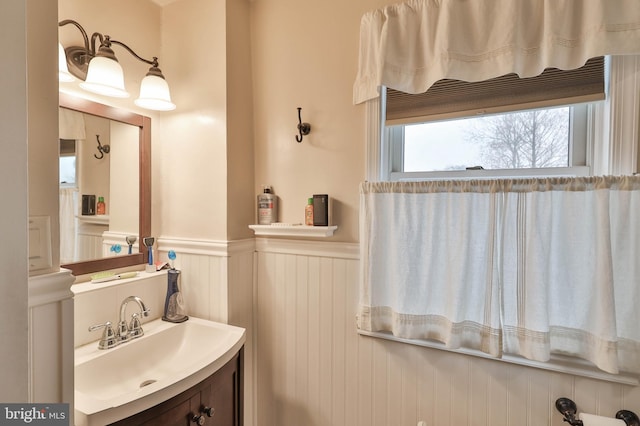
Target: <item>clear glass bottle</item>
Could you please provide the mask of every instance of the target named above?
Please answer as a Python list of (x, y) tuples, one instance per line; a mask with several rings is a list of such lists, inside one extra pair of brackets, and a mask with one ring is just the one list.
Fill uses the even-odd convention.
[(313, 198), (308, 198), (308, 201), (306, 206), (305, 207), (305, 225), (309, 226), (313, 226)]

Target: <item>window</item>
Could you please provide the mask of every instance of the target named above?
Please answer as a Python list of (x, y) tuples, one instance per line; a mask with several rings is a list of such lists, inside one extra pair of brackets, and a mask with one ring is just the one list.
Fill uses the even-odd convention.
[(587, 126), (591, 105), (583, 104), (570, 106), (536, 109), (473, 117), (385, 127), (385, 138), (390, 156), (389, 180), (401, 180), (448, 177), (557, 175), (589, 175), (586, 157), (589, 142), (587, 138)]
[(59, 180), (60, 186), (75, 187), (76, 185), (76, 141), (71, 139), (60, 139), (59, 164)]
[(522, 79), (513, 74), (474, 83), (452, 80), (440, 80), (425, 93), (413, 95), (389, 89), (383, 101), (385, 110), (384, 152), (389, 152), (387, 180), (398, 180), (446, 177), (554, 175), (589, 175), (586, 157), (588, 112), (587, 102), (605, 100), (605, 57), (589, 59), (583, 67), (573, 70), (547, 69), (537, 77)]
[[(608, 59), (607, 97), (606, 101), (589, 104), (573, 105), (572, 110), (572, 154), (573, 168), (582, 167), (582, 172), (571, 174), (612, 175), (637, 173), (640, 162), (640, 150), (638, 146), (640, 138), (640, 123), (637, 116), (637, 106), (640, 101), (640, 92), (636, 89), (640, 84), (640, 55), (614, 56)], [(399, 170), (397, 163), (392, 165), (392, 159), (402, 158), (396, 153), (395, 158), (391, 152), (393, 145), (390, 141), (404, 137), (401, 132), (407, 123), (390, 122), (385, 125), (389, 118), (384, 110), (386, 99), (382, 96), (366, 103), (367, 138), (366, 155), (366, 180), (371, 181), (412, 179), (425, 177), (408, 175), (404, 177), (393, 174)], [(483, 171), (464, 171), (467, 176), (481, 176)], [(583, 164), (588, 164), (589, 168), (586, 172), (581, 165), (581, 158), (585, 159)], [(585, 141), (584, 146), (578, 143), (581, 139)], [(451, 120), (456, 117), (438, 117)], [(558, 174), (558, 170), (554, 170), (550, 175)], [(438, 173), (432, 173), (430, 177), (436, 177)], [(393, 130), (396, 134), (389, 135)]]

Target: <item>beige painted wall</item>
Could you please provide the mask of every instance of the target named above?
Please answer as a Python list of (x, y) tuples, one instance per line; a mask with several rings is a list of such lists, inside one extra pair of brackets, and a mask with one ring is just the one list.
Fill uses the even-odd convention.
[[(109, 231), (114, 232), (127, 233), (133, 235), (138, 235), (139, 221), (139, 163), (138, 158), (139, 150), (138, 146), (139, 134), (139, 129), (133, 126), (116, 122), (111, 122), (110, 129), (111, 139), (111, 149), (109, 154), (110, 160), (110, 196), (105, 210), (109, 216)], [(122, 244), (124, 249), (125, 240)]]
[[(585, 411), (611, 415), (621, 407), (637, 411), (640, 406), (639, 388), (535, 369), (358, 336), (353, 322), (357, 300), (357, 261), (332, 260), (327, 256), (303, 256), (304, 244), (296, 251), (292, 242), (283, 242), (282, 253), (276, 253), (277, 242), (267, 240), (262, 250), (258, 242), (255, 310), (257, 329), (257, 404), (256, 425), (398, 425), (415, 426), (418, 420), (425, 420), (429, 426), (468, 425), (559, 425), (563, 422), (553, 406), (557, 396), (571, 396)], [(396, 1), (368, 0), (305, 2), (294, 0), (255, 0), (252, 4), (252, 22), (256, 193), (263, 182), (273, 185), (282, 202), (281, 220), (288, 222), (301, 221), (305, 197), (314, 192), (327, 192), (338, 200), (337, 223), (340, 227), (333, 240), (358, 242), (358, 185), (364, 178), (364, 106), (352, 106), (352, 85), (356, 74), (360, 18), (365, 12)], [(299, 145), (294, 140), (297, 106), (303, 107), (303, 119), (312, 124), (311, 134)]]
[(51, 230), (52, 260), (51, 268), (34, 271), (31, 275), (37, 275), (58, 270), (59, 262), (59, 231), (57, 225), (59, 221), (58, 200), (58, 158), (57, 109), (58, 99), (56, 66), (58, 57), (50, 49), (56, 49), (55, 41), (57, 28), (50, 18), (51, 14), (55, 14), (55, 6), (41, 0), (35, 0), (28, 3), (28, 54), (27, 61), (29, 69), (28, 85), (29, 97), (28, 107), (29, 145), (29, 216), (50, 216)]
[(227, 212), (227, 148), (226, 107), (225, 5), (223, 0), (181, 0), (164, 7), (162, 14), (162, 41), (164, 60), (163, 71), (167, 79), (171, 78), (172, 95), (178, 107), (174, 113), (164, 114), (161, 120), (161, 142), (154, 136), (153, 176), (156, 187), (153, 198), (153, 219), (154, 229), (160, 229), (163, 236), (216, 240), (226, 239)]
[[(173, 100), (178, 106), (177, 111), (157, 114), (137, 109), (130, 100), (101, 99), (78, 91), (77, 84), (63, 84), (64, 89), (96, 101), (132, 110), (152, 117), (152, 228), (155, 235), (214, 240), (228, 240), (252, 237), (247, 225), (253, 223), (255, 211), (252, 113), (249, 14), (249, 1), (229, 2), (222, 0), (181, 0), (172, 2), (161, 8), (151, 1), (130, 2), (117, 0), (103, 13), (95, 13), (95, 5), (79, 0), (59, 0), (59, 19), (75, 19), (90, 32), (103, 32), (128, 43), (144, 57), (146, 52), (160, 55), (160, 66), (171, 87)], [(125, 71), (125, 83), (134, 98), (140, 80), (146, 71), (144, 64), (134, 60), (115, 46), (114, 50)], [(65, 46), (80, 43), (79, 31), (68, 25), (60, 29), (60, 39)], [(130, 13), (124, 14), (115, 11), (127, 9)]]
[[(261, 184), (271, 184), (280, 200), (280, 220), (286, 222), (303, 222), (303, 213), (307, 198), (315, 193), (327, 193), (334, 201), (334, 222), (339, 228), (333, 239), (337, 241), (358, 241), (358, 185), (364, 178), (364, 107), (352, 105), (352, 88), (357, 68), (360, 18), (367, 11), (381, 6), (386, 2), (378, 0), (303, 2), (292, 0), (257, 0), (253, 4), (252, 39), (254, 87), (256, 185), (254, 191), (259, 193)], [(302, 120), (311, 123), (311, 133), (299, 144), (294, 137), (297, 132), (297, 107), (302, 107)]]
[(228, 223), (227, 228), (227, 239), (232, 240), (252, 237), (252, 233), (247, 225), (255, 222), (256, 200), (253, 193), (254, 183), (254, 152), (252, 71), (251, 54), (250, 1), (226, 0), (227, 5), (226, 34), (227, 82), (227, 146), (228, 166), (227, 199), (228, 203), (227, 210)]
[(109, 120), (100, 117), (96, 117), (88, 114), (84, 114), (86, 134), (86, 139), (77, 142), (77, 168), (79, 187), (79, 203), (81, 203), (83, 194), (90, 194), (95, 195), (96, 204), (99, 196), (104, 197), (106, 202), (110, 205), (110, 166), (112, 155), (107, 153), (102, 159), (97, 159), (93, 156), (98, 154), (96, 135), (99, 135), (101, 144), (106, 145), (111, 145), (111, 137), (110, 124)]
[(29, 399), (28, 345), (28, 246), (27, 223), (29, 214), (49, 216), (57, 222), (57, 204), (53, 198), (49, 177), (57, 184), (57, 173), (49, 176), (52, 169), (44, 163), (47, 157), (56, 152), (57, 107), (57, 92), (55, 88), (55, 56), (48, 51), (55, 48), (55, 27), (42, 18), (55, 13), (55, 4), (46, 0), (8, 0), (0, 3), (0, 34), (5, 52), (0, 80), (0, 126), (3, 130), (0, 136), (0, 144), (3, 154), (0, 158), (0, 173), (3, 184), (0, 193), (4, 201), (0, 224), (0, 233), (3, 243), (0, 248), (0, 264), (4, 272), (0, 284), (0, 322), (6, 326), (0, 327), (0, 340), (11, 343), (0, 345), (0, 377), (2, 382), (12, 385), (0, 387), (0, 400), (6, 402), (23, 402)]

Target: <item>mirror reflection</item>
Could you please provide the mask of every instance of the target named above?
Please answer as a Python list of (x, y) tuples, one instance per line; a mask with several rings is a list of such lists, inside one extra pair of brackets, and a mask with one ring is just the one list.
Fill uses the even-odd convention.
[(61, 263), (71, 263), (138, 252), (139, 191), (138, 127), (60, 107), (60, 219)]

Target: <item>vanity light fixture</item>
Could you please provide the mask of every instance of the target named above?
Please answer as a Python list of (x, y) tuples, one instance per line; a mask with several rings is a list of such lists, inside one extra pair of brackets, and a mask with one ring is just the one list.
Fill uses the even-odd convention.
[(67, 65), (65, 52), (62, 44), (58, 43), (58, 47), (59, 53), (58, 57), (59, 73), (59, 81), (64, 82), (71, 82), (75, 79), (72, 74), (70, 74), (69, 70)]
[[(126, 44), (117, 40), (112, 40), (110, 36), (95, 32), (92, 34), (90, 42), (87, 33), (77, 21), (67, 19), (59, 22), (60, 27), (71, 24), (81, 32), (84, 42), (84, 46), (71, 46), (64, 49), (65, 60), (61, 57), (59, 61), (60, 81), (65, 77), (61, 64), (66, 63), (69, 73), (81, 80), (80, 87), (85, 90), (105, 96), (124, 98), (129, 97), (129, 93), (125, 90), (123, 70), (111, 48), (113, 44), (124, 48), (137, 59), (150, 65), (150, 69), (141, 82), (140, 96), (133, 102), (141, 108), (162, 111), (167, 111), (175, 109), (175, 104), (171, 102), (169, 87), (158, 65), (157, 56), (150, 60), (144, 59), (136, 53)], [(96, 39), (101, 43), (96, 52)]]

